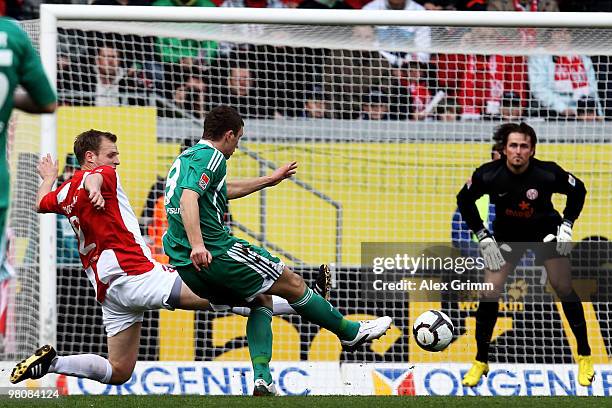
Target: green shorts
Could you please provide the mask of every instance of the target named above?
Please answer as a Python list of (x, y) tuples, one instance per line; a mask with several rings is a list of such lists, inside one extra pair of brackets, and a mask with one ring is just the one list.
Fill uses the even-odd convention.
[(251, 245), (243, 240), (239, 240), (225, 253), (214, 257), (208, 268), (202, 268), (198, 272), (193, 265), (176, 267), (182, 279), (191, 290), (200, 297), (208, 299), (211, 303), (219, 305), (234, 305), (252, 301), (257, 295), (266, 292), (282, 274), (285, 264), (278, 258), (273, 256), (265, 249)]

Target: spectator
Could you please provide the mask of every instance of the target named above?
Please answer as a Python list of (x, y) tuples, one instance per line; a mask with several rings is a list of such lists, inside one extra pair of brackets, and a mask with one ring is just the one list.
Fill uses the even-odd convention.
[(303, 106), (303, 92), (306, 84), (317, 83), (321, 80), (313, 82), (304, 80), (303, 73), (304, 64), (301, 63), (302, 54), (292, 47), (269, 45), (260, 45), (255, 47), (252, 58), (249, 54), (242, 59), (254, 59), (257, 76), (257, 87), (259, 91), (260, 103), (268, 107), (271, 115), (275, 117), (301, 117)]
[[(376, 26), (376, 36), (380, 44), (384, 45), (387, 44), (401, 45), (409, 44), (416, 49), (423, 50), (428, 48), (431, 42), (431, 32), (429, 27), (403, 26), (399, 27), (393, 26)], [(424, 8), (414, 0), (374, 0), (362, 7), (365, 10), (424, 10)], [(399, 60), (409, 61), (414, 59), (424, 63), (429, 61), (429, 54), (425, 52), (406, 53), (388, 52), (380, 52), (393, 65), (401, 65)]]
[(458, 120), (458, 109), (456, 101), (454, 98), (446, 97), (441, 103), (436, 106), (436, 119), (440, 121), (448, 122), (452, 122)]
[(303, 112), (303, 117), (317, 119), (330, 118), (331, 115), (329, 103), (321, 85), (313, 85), (311, 90), (306, 93)]
[[(515, 56), (461, 54), (438, 54), (433, 57), (436, 68), (438, 88), (442, 89), (449, 95), (457, 98), (462, 120), (479, 120), (485, 115), (498, 115), (503, 94), (507, 92), (511, 92), (518, 96), (523, 106), (526, 99), (527, 68), (524, 57)], [(470, 47), (478, 43), (480, 38), (493, 36), (497, 34), (490, 28), (476, 28), (463, 35), (462, 40)]]
[(253, 71), (249, 64), (243, 60), (239, 54), (231, 54), (228, 61), (224, 60), (220, 61), (220, 65), (211, 70), (211, 88), (209, 106), (211, 108), (221, 104), (231, 106), (237, 110), (243, 118), (269, 118), (274, 117), (273, 111), (269, 108), (265, 97), (266, 89), (261, 87), (256, 87), (257, 79)]
[(513, 92), (505, 92), (502, 99), (501, 104), (499, 111), (499, 117), (502, 121), (509, 122), (518, 122), (522, 121), (524, 108), (523, 108), (520, 96)]
[(389, 120), (389, 100), (388, 95), (378, 88), (373, 88), (364, 96), (362, 106), (362, 113), (361, 118), (365, 120)]
[(424, 64), (417, 61), (410, 61), (407, 65), (407, 69), (405, 70), (408, 89), (409, 89), (411, 105), (411, 118), (414, 120), (426, 120), (430, 113), (426, 110), (428, 105), (432, 99), (432, 94), (428, 87), (427, 80), (427, 66)]
[(173, 98), (176, 105), (184, 111), (200, 119), (204, 118), (206, 112), (207, 96), (206, 97), (207, 87), (200, 69), (196, 67), (184, 67), (182, 72), (178, 79), (178, 85), (174, 92)]
[(452, 10), (456, 10), (456, 6), (455, 1), (451, 0), (425, 0), (423, 4), (424, 9), (432, 11)]
[(487, 0), (456, 0), (455, 5), (457, 10), (466, 11), (487, 11)]
[[(487, 11), (506, 11), (529, 12), (558, 12), (559, 10), (558, 2), (555, 0), (488, 0)], [(520, 38), (517, 45), (521, 47), (530, 47), (534, 45), (536, 38), (536, 30), (533, 28), (518, 28), (520, 29), (510, 31), (517, 33), (510, 36), (517, 42), (516, 38)]]
[(147, 104), (147, 95), (150, 82), (145, 77), (144, 72), (133, 65), (128, 68), (122, 54), (111, 41), (101, 40), (94, 40), (91, 47), (95, 49), (93, 56), (77, 55), (75, 61), (61, 47), (58, 56), (58, 89), (60, 104), (94, 106), (110, 106), (133, 105), (143, 106)]
[(585, 55), (572, 55), (567, 53), (571, 50), (571, 33), (566, 29), (552, 29), (542, 33), (544, 43), (548, 44), (551, 52), (565, 55), (549, 55), (531, 56), (528, 61), (530, 89), (541, 109), (540, 114), (546, 117), (558, 117), (562, 118), (575, 117), (577, 113), (578, 101), (584, 98), (590, 98), (594, 100), (597, 106), (598, 116), (604, 115), (599, 102), (598, 89), (595, 73), (591, 59)]
[(120, 96), (126, 91), (128, 76), (127, 71), (121, 66), (121, 62), (119, 50), (109, 44), (105, 44), (97, 49), (94, 69), (96, 76), (94, 104), (97, 106), (117, 106), (121, 105)]
[[(333, 117), (341, 119), (354, 119), (361, 116), (363, 95), (367, 93), (371, 87), (385, 88), (389, 90), (392, 119), (406, 119), (409, 102), (407, 85), (402, 86), (399, 76), (394, 75), (392, 65), (377, 51), (370, 51), (339, 49), (333, 49), (321, 65), (324, 67), (323, 81), (325, 89), (331, 99), (330, 103), (333, 111)], [(355, 43), (372, 43), (374, 39), (374, 32), (370, 26), (357, 26), (352, 29)]]
[(577, 103), (577, 108), (576, 119), (580, 121), (600, 121), (604, 119), (599, 113), (599, 108), (596, 100), (589, 98), (581, 98)]
[(343, 0), (302, 0), (297, 7), (303, 9), (346, 9), (350, 7), (345, 4)]
[(555, 0), (488, 0), (487, 9), (489, 11), (513, 11), (544, 12), (558, 12), (559, 10), (558, 2)]
[[(612, 118), (612, 58), (608, 55), (597, 55), (591, 57), (596, 74), (596, 78), (598, 83), (600, 100), (602, 105), (605, 118)], [(608, 0), (564, 0), (560, 6), (562, 11), (573, 12), (612, 12), (612, 1)]]
[(162, 242), (163, 233), (167, 230), (167, 221), (164, 204), (165, 178), (158, 175), (155, 182), (150, 189), (141, 216), (142, 228), (143, 236), (149, 248), (154, 259), (163, 264), (167, 264), (169, 261), (168, 257), (164, 254)]
[[(218, 44), (213, 41), (200, 41), (195, 39), (183, 38), (171, 38), (159, 37), (156, 41), (159, 55), (160, 54), (164, 72), (168, 75), (172, 75), (176, 72), (181, 72), (179, 67), (183, 64), (192, 65), (205, 65), (212, 64), (217, 55)], [(173, 6), (196, 7), (213, 7), (217, 6), (211, 0), (155, 0), (152, 6), (158, 6), (169, 7)], [(164, 89), (163, 83), (157, 87)]]

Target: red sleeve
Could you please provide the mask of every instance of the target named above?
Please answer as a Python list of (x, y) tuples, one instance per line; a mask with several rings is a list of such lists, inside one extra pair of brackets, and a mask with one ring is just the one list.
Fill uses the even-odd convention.
[(110, 166), (100, 166), (93, 170), (91, 174), (99, 174), (103, 177), (103, 181), (101, 189), (102, 194), (109, 193), (116, 194), (117, 184), (117, 174), (114, 168)]
[(56, 195), (57, 190), (54, 190), (43, 197), (39, 205), (39, 212), (44, 213), (60, 213), (60, 208), (57, 202), (57, 193)]
[(66, 186), (68, 182), (64, 182), (64, 183), (54, 190), (45, 195), (42, 199), (39, 205), (39, 212), (44, 213), (52, 213), (63, 214), (62, 210), (58, 202), (58, 193), (63, 190)]

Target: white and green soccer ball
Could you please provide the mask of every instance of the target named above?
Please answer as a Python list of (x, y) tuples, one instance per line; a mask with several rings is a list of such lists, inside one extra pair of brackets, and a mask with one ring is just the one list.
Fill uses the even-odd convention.
[(419, 316), (415, 321), (413, 325), (413, 335), (418, 345), (425, 350), (432, 352), (438, 352), (444, 350), (452, 342), (454, 327), (449, 317), (441, 311), (435, 310), (428, 310)]

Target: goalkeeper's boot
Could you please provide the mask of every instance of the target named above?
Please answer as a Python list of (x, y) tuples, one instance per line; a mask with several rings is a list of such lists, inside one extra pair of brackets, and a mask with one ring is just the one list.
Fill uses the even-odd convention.
[(591, 356), (584, 356), (578, 355), (577, 359), (578, 365), (578, 380), (580, 385), (585, 386), (589, 386), (593, 381), (595, 374), (592, 358)]
[(472, 366), (468, 372), (467, 372), (463, 378), (462, 383), (465, 386), (473, 387), (477, 385), (480, 381), (482, 376), (486, 376), (489, 372), (489, 368), (488, 363), (482, 362), (475, 360)]
[(279, 395), (273, 382), (267, 384), (265, 380), (260, 378), (260, 379), (255, 380), (254, 387), (253, 396), (276, 396)]
[(322, 264), (319, 268), (319, 272), (316, 278), (314, 286), (312, 290), (328, 301), (330, 300), (331, 282), (331, 274), (328, 265)]
[(359, 321), (360, 326), (357, 334), (355, 338), (351, 340), (341, 340), (341, 344), (344, 350), (348, 351), (352, 351), (361, 345), (371, 340), (377, 339), (381, 337), (389, 330), (392, 320), (389, 316), (385, 316), (372, 320), (367, 320)]
[(48, 344), (40, 348), (31, 356), (17, 364), (13, 370), (10, 377), (10, 382), (15, 384), (27, 379), (37, 379), (46, 375), (52, 362), (57, 354), (54, 348)]

